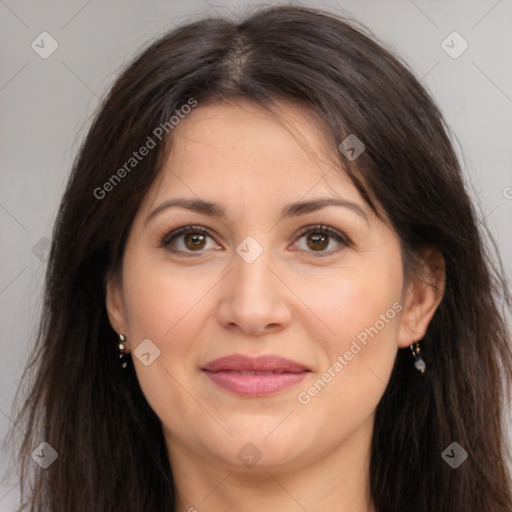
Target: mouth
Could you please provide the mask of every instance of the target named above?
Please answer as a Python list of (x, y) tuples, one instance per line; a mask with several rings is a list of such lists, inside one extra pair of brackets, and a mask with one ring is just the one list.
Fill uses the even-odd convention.
[[(300, 372), (289, 372), (284, 370), (276, 371), (271, 370), (267, 371), (245, 370), (221, 370), (212, 373), (216, 373), (223, 372), (231, 374), (248, 375), (270, 375), (287, 373), (289, 374), (298, 373), (302, 373)], [(209, 370), (204, 370), (207, 371)]]
[(311, 370), (299, 363), (276, 355), (264, 355), (256, 358), (239, 354), (223, 357), (210, 362), (201, 369), (217, 387), (236, 395), (246, 397), (261, 397), (276, 394), (292, 387), (302, 381)]

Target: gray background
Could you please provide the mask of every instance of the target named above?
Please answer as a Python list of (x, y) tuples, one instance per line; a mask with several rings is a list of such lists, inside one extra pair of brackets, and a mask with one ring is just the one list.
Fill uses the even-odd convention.
[[(1, 254), (0, 277), (0, 442), (11, 424), (11, 404), (33, 337), (40, 301), (45, 262), (44, 254), (57, 208), (75, 153), (101, 97), (112, 83), (119, 70), (147, 42), (178, 24), (209, 14), (243, 14), (248, 6), (282, 4), (290, 2), (215, 2), (206, 0), (166, 1), (74, 0), (70, 1), (0, 0), (0, 152), (1, 156), (0, 219)], [(510, 222), (512, 210), (512, 142), (512, 69), (510, 65), (510, 50), (512, 46), (512, 2), (508, 0), (477, 1), (377, 0), (339, 0), (312, 4), (359, 19), (407, 61), (416, 75), (432, 92), (454, 134), (454, 141), (482, 217), (496, 238), (509, 278), (512, 249)], [(454, 31), (458, 31), (470, 46), (459, 58), (451, 58), (440, 44)], [(44, 30), (58, 42), (58, 49), (44, 60), (30, 46)], [(17, 492), (14, 482), (0, 489), (0, 511), (13, 509)], [(0, 468), (0, 477), (9, 461), (4, 452)], [(460, 41), (446, 41), (455, 51), (461, 47)]]

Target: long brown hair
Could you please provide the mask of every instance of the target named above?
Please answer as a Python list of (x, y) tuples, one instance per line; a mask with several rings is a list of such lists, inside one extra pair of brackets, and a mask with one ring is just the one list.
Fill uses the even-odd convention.
[[(399, 350), (390, 381), (376, 411), (369, 480), (373, 502), (378, 512), (511, 512), (512, 496), (503, 418), (512, 379), (512, 356), (504, 317), (511, 304), (500, 261), (485, 248), (485, 237), (461, 177), (461, 171), (441, 115), (430, 96), (401, 61), (352, 22), (320, 10), (290, 6), (259, 9), (241, 22), (209, 17), (174, 29), (142, 52), (119, 77), (98, 112), (77, 157), (56, 220), (46, 277), (43, 309), (37, 339), (24, 376), (26, 395), (16, 417), (16, 426), (24, 431), (19, 451), (24, 510), (61, 512), (122, 511), (173, 511), (175, 491), (160, 422), (144, 398), (131, 362), (125, 371), (119, 364), (116, 335), (107, 318), (105, 304), (105, 277), (119, 268), (129, 228), (143, 198), (157, 175), (172, 138), (170, 117), (186, 103), (239, 98), (251, 99), (271, 110), (282, 98), (302, 104), (326, 122), (326, 135), (347, 173), (376, 213), (383, 211), (401, 239), (406, 270), (414, 273), (416, 257), (427, 246), (436, 248), (444, 257), (446, 272), (445, 294), (421, 343), (428, 370), (424, 377), (414, 369), (410, 351)], [(367, 149), (349, 166), (337, 146), (350, 134), (356, 134)], [(45, 470), (35, 465), (29, 454), (44, 440), (58, 453), (58, 459)], [(454, 470), (440, 454), (455, 441), (468, 452), (468, 460)], [(118, 172), (151, 136), (157, 145), (127, 173)], [(169, 137), (158, 139), (153, 131), (167, 122)]]

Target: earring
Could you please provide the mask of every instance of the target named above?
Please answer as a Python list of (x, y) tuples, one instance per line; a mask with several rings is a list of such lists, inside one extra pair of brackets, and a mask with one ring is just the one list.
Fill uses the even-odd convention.
[(119, 334), (119, 340), (118, 348), (120, 353), (119, 356), (121, 363), (122, 368), (126, 368), (127, 366), (126, 354), (128, 354), (125, 343), (126, 339), (125, 335)]
[(423, 374), (425, 373), (426, 365), (425, 361), (423, 359), (420, 354), (421, 350), (420, 347), (419, 342), (414, 342), (410, 347), (412, 352), (415, 359), (414, 365), (416, 369), (422, 373)]

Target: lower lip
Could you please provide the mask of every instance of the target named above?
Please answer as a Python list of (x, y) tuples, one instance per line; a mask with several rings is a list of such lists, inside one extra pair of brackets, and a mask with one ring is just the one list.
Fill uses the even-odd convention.
[(215, 372), (205, 371), (206, 375), (218, 386), (223, 389), (243, 397), (261, 397), (277, 393), (296, 385), (303, 380), (308, 372), (294, 373), (264, 374), (247, 374), (245, 375), (221, 371)]

